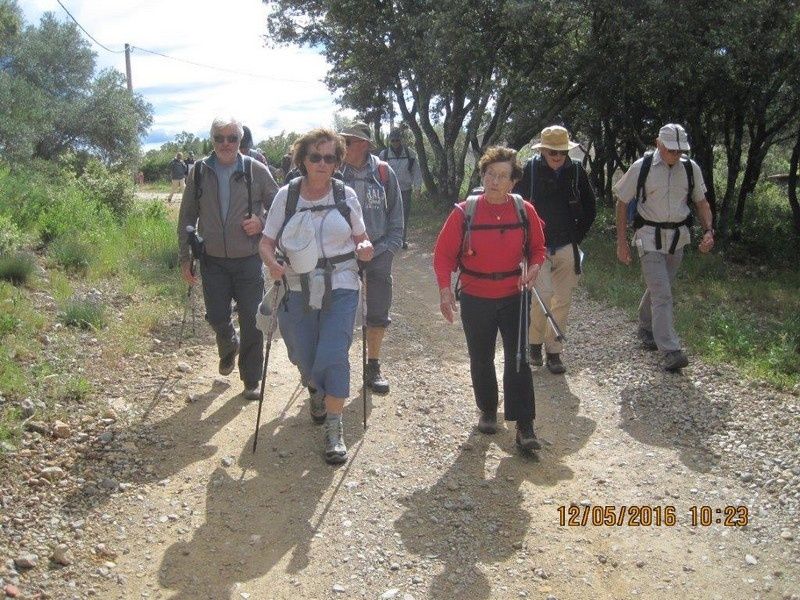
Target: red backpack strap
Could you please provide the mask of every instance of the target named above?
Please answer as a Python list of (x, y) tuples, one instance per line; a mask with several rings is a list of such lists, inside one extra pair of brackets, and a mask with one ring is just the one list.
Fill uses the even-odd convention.
[(377, 167), (378, 177), (379, 181), (384, 188), (389, 184), (389, 167), (388, 163), (382, 160), (377, 160)]

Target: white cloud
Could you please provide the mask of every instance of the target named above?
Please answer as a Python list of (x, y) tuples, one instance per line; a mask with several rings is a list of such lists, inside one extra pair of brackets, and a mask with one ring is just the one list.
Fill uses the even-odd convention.
[[(306, 48), (284, 47), (275, 49), (265, 47), (266, 7), (261, 0), (229, 0), (225, 3), (209, 0), (189, 2), (153, 0), (61, 0), (77, 21), (100, 43), (112, 49), (121, 49), (125, 43), (188, 61), (246, 74), (211, 69), (164, 58), (134, 48), (131, 61), (134, 90), (142, 94), (154, 106), (154, 121), (147, 146), (156, 145), (182, 131), (205, 136), (215, 115), (234, 115), (251, 127), (256, 141), (283, 131), (304, 131), (319, 125), (330, 125), (337, 107), (331, 94), (322, 82), (328, 68), (322, 55)], [(20, 4), (27, 22), (37, 24), (43, 12), (51, 10), (62, 22), (70, 19), (55, 0), (26, 0)], [(125, 74), (124, 54), (112, 54), (92, 44), (98, 58), (98, 67), (112, 67)]]

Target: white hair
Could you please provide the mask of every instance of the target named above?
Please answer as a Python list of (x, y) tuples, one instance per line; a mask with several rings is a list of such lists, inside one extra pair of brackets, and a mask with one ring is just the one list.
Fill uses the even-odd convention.
[(233, 125), (236, 129), (240, 140), (242, 139), (244, 132), (242, 123), (234, 117), (218, 117), (213, 120), (210, 131), (211, 138), (220, 130)]

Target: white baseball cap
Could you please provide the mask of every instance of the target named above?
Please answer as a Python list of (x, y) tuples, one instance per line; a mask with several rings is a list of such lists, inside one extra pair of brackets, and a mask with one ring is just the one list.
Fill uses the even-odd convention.
[(688, 137), (684, 128), (679, 124), (674, 124), (670, 123), (665, 125), (660, 129), (658, 139), (668, 150), (677, 150), (686, 151), (690, 150), (690, 146), (688, 142)]
[(310, 211), (301, 211), (294, 214), (286, 225), (281, 236), (280, 245), (293, 271), (298, 274), (310, 273), (316, 266), (318, 257), (314, 221)]

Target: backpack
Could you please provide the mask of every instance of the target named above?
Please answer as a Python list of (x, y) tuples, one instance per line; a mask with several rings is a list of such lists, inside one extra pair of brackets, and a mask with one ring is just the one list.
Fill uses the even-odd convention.
[[(675, 233), (668, 253), (674, 254), (680, 235), (679, 228), (683, 225), (690, 226), (693, 222), (693, 217), (691, 213), (683, 222), (655, 222), (646, 220), (638, 213), (638, 204), (647, 202), (645, 185), (654, 157), (654, 152), (650, 151), (644, 155), (637, 181), (636, 192), (634, 198), (630, 200), (626, 208), (627, 212), (627, 221), (634, 229), (638, 229), (645, 225), (655, 226), (656, 230), (656, 249), (660, 250), (662, 246), (661, 239), (661, 229), (674, 229)], [(680, 161), (686, 170), (688, 189), (686, 200), (687, 205), (691, 208), (694, 185), (694, 173), (691, 159), (681, 155)]]
[[(351, 210), (346, 201), (345, 186), (343, 182), (337, 179), (331, 179), (334, 203), (300, 209), (301, 212), (312, 212), (338, 210), (352, 229)], [(340, 255), (320, 258), (317, 263), (316, 268), (324, 270), (324, 292), (322, 302), (323, 309), (329, 304), (332, 287), (332, 275), (336, 264), (356, 259), (355, 251), (351, 251)], [(298, 177), (291, 180), (288, 185), (287, 196), (283, 222), (276, 237), (276, 247), (288, 222), (298, 211), (297, 206), (299, 198), (302, 177)], [(310, 273), (299, 274), (306, 312), (312, 310), (309, 303), (310, 299)], [(287, 290), (289, 285), (284, 281)]]
[[(573, 175), (572, 180), (571, 193), (568, 199), (568, 212), (573, 225), (570, 231), (571, 246), (573, 251), (574, 269), (576, 275), (580, 275), (582, 272), (580, 252), (575, 234), (575, 230), (583, 217), (583, 207), (580, 201), (580, 193), (578, 187), (579, 172), (578, 167), (578, 161), (569, 159), (572, 166)], [(534, 194), (535, 182), (541, 162), (540, 156), (536, 156), (530, 159), (531, 166), (530, 185), (530, 199), (533, 204), (535, 195)]]
[[(413, 174), (413, 167), (415, 163), (415, 157), (410, 154), (407, 147), (401, 145), (401, 148), (405, 150), (406, 155), (405, 157), (401, 156), (397, 158), (407, 158), (407, 167), (409, 174)], [(388, 148), (385, 148), (379, 152), (379, 158), (383, 161), (388, 161)]]
[[(474, 225), (473, 220), (477, 207), (479, 196), (470, 196), (466, 199), (463, 211), (462, 238), (457, 260), (459, 271), (459, 277), (464, 274), (483, 279), (500, 280), (521, 274), (521, 269), (517, 268), (511, 271), (486, 273), (472, 270), (465, 267), (462, 260), (462, 255), (474, 256), (475, 252), (471, 246), (471, 236), (473, 231), (497, 229), (512, 229), (521, 228), (523, 232), (523, 256), (527, 257), (529, 253), (528, 227), (529, 221), (524, 206), (524, 201), (522, 197), (516, 194), (512, 194), (519, 220), (513, 224), (495, 223)], [(462, 210), (457, 204), (457, 210)], [(461, 291), (457, 283), (456, 288)]]
[[(252, 217), (253, 212), (252, 193), (252, 168), (253, 159), (243, 155), (243, 171), (246, 183), (248, 199), (248, 218)], [(196, 162), (193, 168), (194, 192), (195, 201), (198, 202), (203, 192), (201, 185), (201, 170), (205, 164), (205, 160), (201, 160)]]

